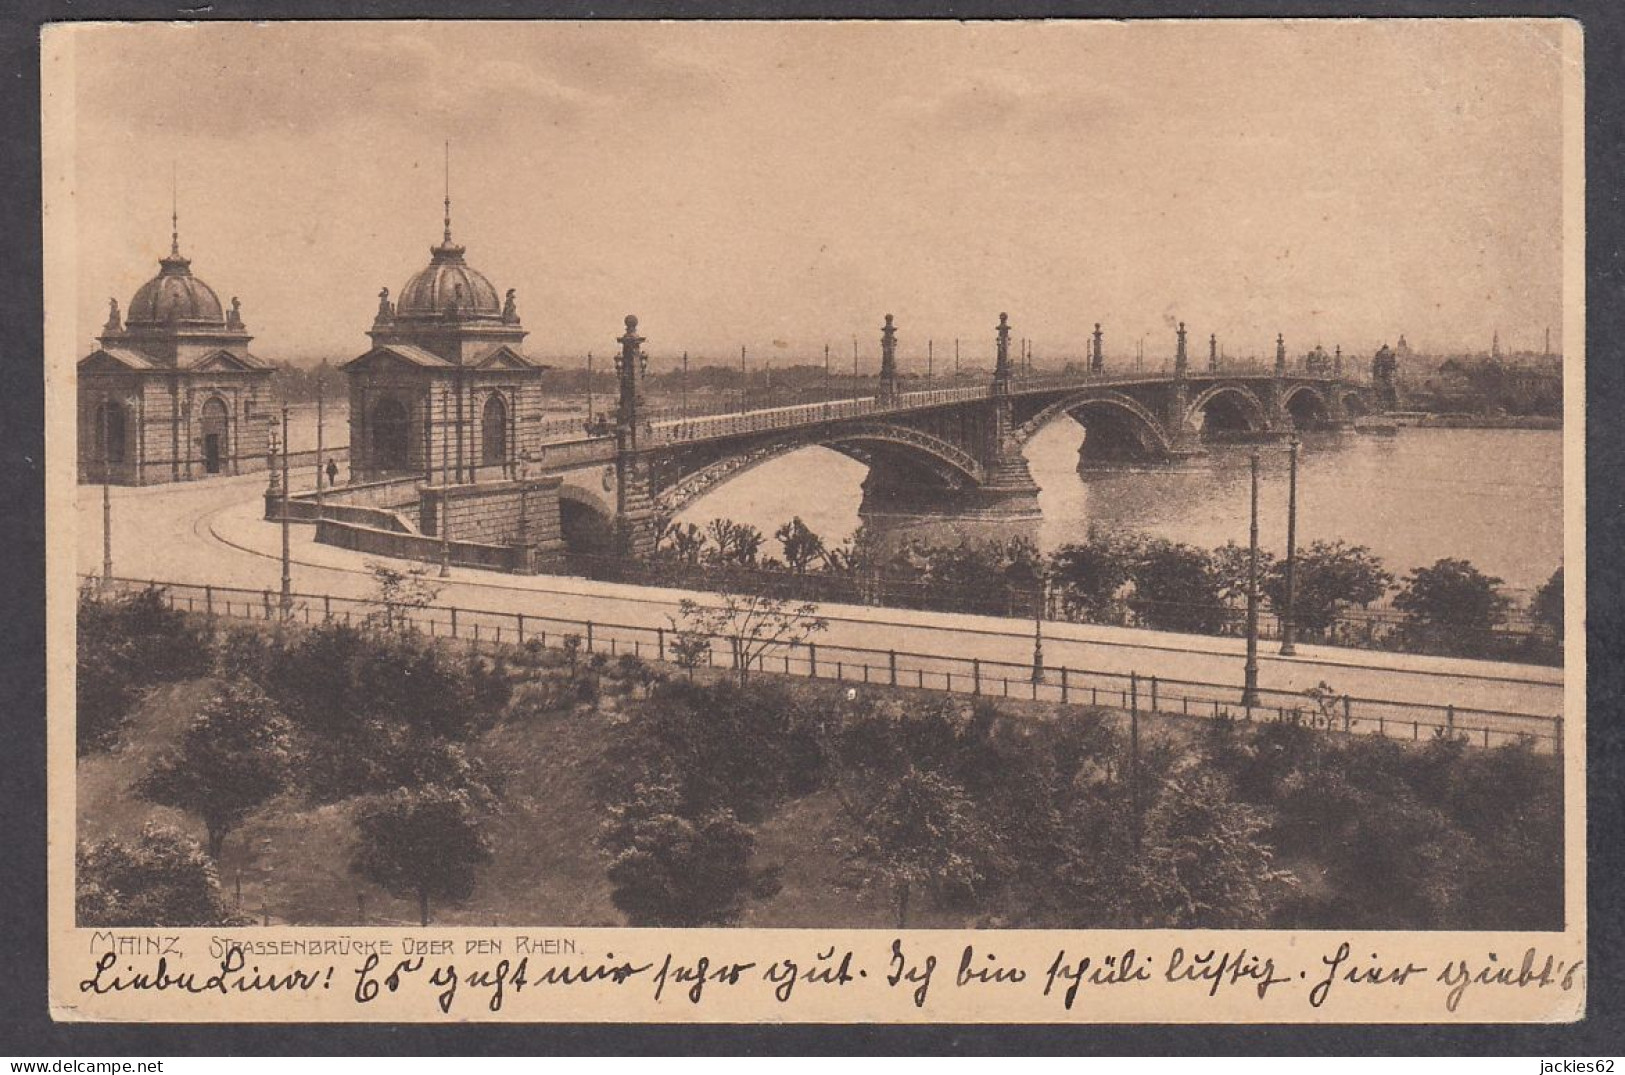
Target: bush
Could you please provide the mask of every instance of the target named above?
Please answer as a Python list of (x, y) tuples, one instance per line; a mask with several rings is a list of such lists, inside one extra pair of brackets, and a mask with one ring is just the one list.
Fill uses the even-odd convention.
[(612, 808), (602, 841), (611, 858), (607, 873), (613, 886), (612, 900), (634, 926), (691, 927), (729, 924), (737, 920), (749, 896), (769, 896), (777, 890), (776, 870), (755, 874), (749, 865), (755, 837), (726, 807), (689, 812), (679, 791), (670, 784), (638, 784), (625, 802)]
[[(1331, 542), (1317, 541), (1297, 553), (1293, 610), (1296, 629), (1312, 637), (1325, 637), (1335, 622), (1341, 608), (1347, 605), (1367, 606), (1382, 597), (1393, 584), (1393, 578), (1365, 546), (1351, 546), (1341, 541)], [(1286, 575), (1284, 562), (1276, 562), (1263, 582), (1263, 591), (1273, 609), (1283, 613), (1286, 603)]]
[(188, 927), (234, 925), (243, 921), (229, 911), (221, 893), (215, 863), (195, 841), (174, 829), (148, 824), (134, 840), (112, 838), (78, 849), (76, 876), (76, 917), (79, 927)]
[(1229, 617), (1222, 599), (1222, 580), (1215, 569), (1211, 556), (1203, 550), (1158, 539), (1147, 543), (1133, 569), (1134, 595), (1131, 604), (1145, 625), (1155, 629), (1195, 633), (1217, 633)]
[(1407, 637), (1416, 645), (1449, 653), (1472, 654), (1481, 651), (1489, 641), (1488, 633), (1504, 620), (1511, 601), (1501, 592), (1501, 578), (1485, 575), (1466, 560), (1443, 558), (1430, 567), (1415, 568), (1410, 572), (1393, 605), (1407, 616)]

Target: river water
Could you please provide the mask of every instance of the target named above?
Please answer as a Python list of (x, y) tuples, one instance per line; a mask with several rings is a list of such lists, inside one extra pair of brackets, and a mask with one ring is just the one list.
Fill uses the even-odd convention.
[[(1298, 537), (1300, 548), (1316, 540), (1341, 540), (1368, 546), (1396, 576), (1444, 557), (1464, 558), (1518, 592), (1536, 589), (1562, 561), (1561, 431), (1402, 428), (1394, 438), (1347, 433), (1307, 434), (1300, 458)], [(1248, 542), (1248, 446), (1211, 445), (1205, 455), (1179, 465), (1077, 470), (1083, 428), (1071, 422), (1054, 422), (1029, 441), (1026, 451), (1044, 517), (1029, 531), (1046, 550), (1084, 537), (1090, 524), (1136, 531), (1205, 547)], [(701, 524), (718, 515), (754, 525), (768, 535), (796, 514), (833, 546), (857, 528), (866, 467), (831, 450), (810, 447), (778, 458), (740, 475), (692, 505), (680, 519)], [(1261, 450), (1261, 545), (1279, 554), (1285, 548), (1288, 460), (1285, 444), (1267, 444)], [(888, 534), (950, 541), (955, 534), (978, 535), (979, 526), (955, 520), (869, 520)], [(771, 538), (763, 552), (779, 552)]]

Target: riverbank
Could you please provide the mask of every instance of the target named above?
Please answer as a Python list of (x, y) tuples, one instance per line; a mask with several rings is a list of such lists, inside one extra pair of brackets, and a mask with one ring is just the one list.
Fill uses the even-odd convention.
[(1527, 430), (1562, 430), (1563, 424), (1561, 416), (1525, 415), (1418, 414), (1414, 415), (1393, 415), (1395, 424), (1404, 427), (1439, 429)]

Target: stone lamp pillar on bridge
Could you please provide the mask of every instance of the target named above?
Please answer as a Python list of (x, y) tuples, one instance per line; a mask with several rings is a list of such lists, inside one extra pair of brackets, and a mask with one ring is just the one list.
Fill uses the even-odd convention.
[(1177, 328), (1176, 349), (1172, 383), (1164, 419), (1165, 428), (1169, 431), (1170, 453), (1174, 457), (1197, 454), (1186, 416), (1188, 401), (1188, 364), (1187, 333), (1185, 323), (1180, 321)]
[(1104, 373), (1103, 350), (1103, 336), (1101, 324), (1096, 322), (1092, 335), (1090, 361), (1089, 367), (1091, 374), (1100, 374)]
[(879, 401), (882, 406), (895, 404), (898, 397), (898, 376), (896, 360), (896, 331), (893, 314), (886, 314), (881, 332), (881, 361), (879, 391)]
[(985, 481), (978, 491), (985, 514), (1001, 517), (1036, 517), (1039, 513), (1038, 490), (1015, 434), (1014, 405), (1011, 396), (1012, 367), (1010, 356), (1010, 327), (1007, 313), (1001, 313), (996, 331), (996, 360), (992, 389), (992, 422), (988, 432), (990, 441)]
[(1287, 428), (1290, 424), (1290, 418), (1285, 409), (1285, 391), (1284, 380), (1287, 371), (1286, 352), (1283, 333), (1278, 333), (1272, 379), (1268, 386), (1266, 404), (1268, 424), (1271, 431), (1276, 432)]
[(641, 348), (646, 339), (637, 333), (638, 321), (636, 315), (626, 315), (624, 334), (616, 339), (621, 348), (615, 359), (619, 388), (616, 435), (616, 518), (617, 540), (623, 552), (635, 556), (645, 556), (653, 552), (656, 540), (654, 504), (650, 495), (649, 462), (643, 456), (644, 423), (641, 414), (643, 381), (647, 371), (648, 358)]
[(1217, 341), (1216, 332), (1210, 335), (1210, 347), (1208, 363), (1208, 369), (1210, 373), (1216, 373), (1219, 368)]

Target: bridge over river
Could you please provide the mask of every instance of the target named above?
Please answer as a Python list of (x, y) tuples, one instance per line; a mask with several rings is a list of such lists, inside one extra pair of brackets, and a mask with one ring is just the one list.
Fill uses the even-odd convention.
[(1374, 408), (1374, 389), (1332, 370), (1289, 369), (1279, 338), (1274, 366), (1209, 363), (1198, 370), (1187, 361), (1183, 324), (1171, 372), (1106, 371), (1099, 352), (1098, 333), (1090, 363), (1081, 373), (1018, 377), (1009, 358), (1009, 320), (1002, 314), (997, 332), (997, 364), (990, 384), (904, 392), (896, 374), (894, 329), (889, 316), (882, 334), (882, 371), (876, 395), (694, 417), (651, 414), (643, 404), (643, 341), (631, 316), (616, 360), (620, 392), (613, 432), (541, 444), (527, 453), (527, 472), (564, 476), (562, 513), (590, 510), (612, 520), (626, 550), (637, 555), (653, 548), (656, 518), (670, 517), (732, 477), (773, 458), (809, 446), (825, 446), (857, 459), (869, 468), (864, 500), (873, 507), (1001, 518), (1037, 516), (1037, 490), (1023, 454), (1025, 443), (1048, 423), (1066, 417), (1087, 427), (1084, 458), (1097, 461), (1175, 459), (1197, 453), (1206, 438), (1269, 438), (1297, 428), (1337, 428)]

